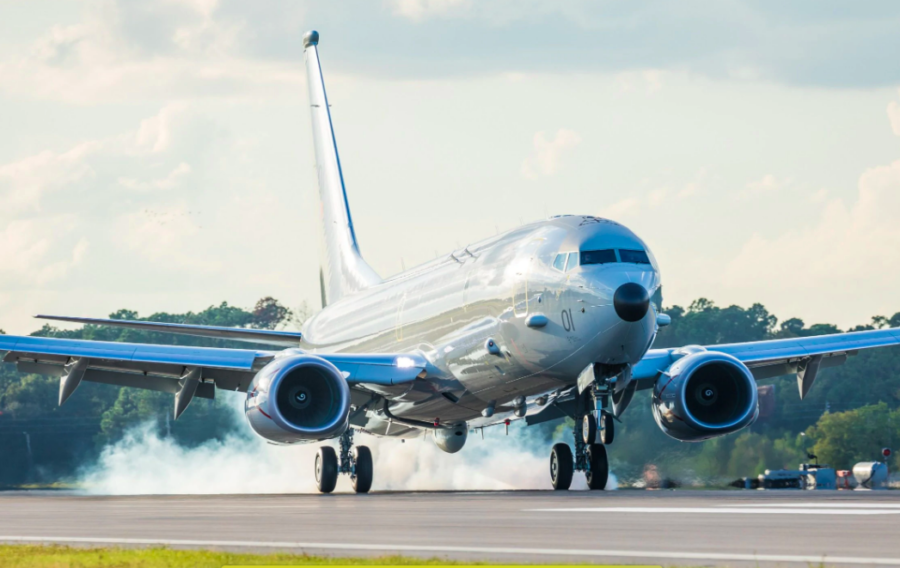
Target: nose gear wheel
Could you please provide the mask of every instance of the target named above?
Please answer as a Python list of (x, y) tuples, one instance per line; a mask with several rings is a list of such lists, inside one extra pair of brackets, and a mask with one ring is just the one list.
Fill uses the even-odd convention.
[(606, 444), (612, 443), (614, 436), (614, 417), (605, 409), (608, 405), (610, 392), (608, 385), (595, 386), (581, 393), (576, 403), (573, 429), (574, 453), (566, 443), (555, 444), (551, 450), (550, 463), (551, 484), (556, 491), (569, 489), (574, 471), (584, 471), (589, 490), (605, 490), (609, 475), (609, 465)]

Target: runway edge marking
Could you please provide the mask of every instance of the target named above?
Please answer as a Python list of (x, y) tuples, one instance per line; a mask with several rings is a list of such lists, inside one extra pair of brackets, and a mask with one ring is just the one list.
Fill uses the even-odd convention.
[(645, 514), (730, 514), (763, 515), (836, 515), (842, 516), (851, 515), (900, 515), (900, 509), (892, 508), (810, 508), (806, 509), (797, 507), (735, 507), (721, 506), (719, 507), (600, 507), (523, 509), (522, 512), (565, 513), (622, 513)]
[(260, 541), (237, 541), (86, 537), (38, 536), (0, 536), (0, 543), (55, 543), (186, 546), (210, 547), (305, 549), (356, 551), (506, 554), (568, 556), (584, 556), (694, 560), (748, 561), (776, 562), (862, 564), (892, 566), (900, 566), (900, 558), (849, 557), (837, 556), (749, 554), (722, 553), (581, 549), (524, 548), (510, 547), (478, 547), (427, 545), (335, 543)]

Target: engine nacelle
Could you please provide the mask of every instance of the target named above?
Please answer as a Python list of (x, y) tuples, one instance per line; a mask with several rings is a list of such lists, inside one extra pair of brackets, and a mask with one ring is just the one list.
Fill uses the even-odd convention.
[(448, 453), (455, 453), (461, 450), (466, 443), (468, 430), (466, 423), (455, 424), (452, 428), (438, 428), (433, 430), (434, 442), (440, 449)]
[(350, 393), (348, 385), (342, 374), (332, 363), (313, 355), (295, 354), (277, 358), (263, 368), (254, 378), (249, 387), (245, 404), (245, 413), (252, 428), (262, 437), (274, 442), (287, 444), (309, 442), (330, 438), (340, 435), (347, 429), (350, 406)]
[(665, 434), (681, 441), (700, 441), (737, 431), (753, 423), (758, 415), (758, 396), (756, 383), (749, 369), (736, 358), (721, 352), (699, 350), (684, 356), (671, 365), (658, 379), (653, 391), (652, 409), (655, 420)]

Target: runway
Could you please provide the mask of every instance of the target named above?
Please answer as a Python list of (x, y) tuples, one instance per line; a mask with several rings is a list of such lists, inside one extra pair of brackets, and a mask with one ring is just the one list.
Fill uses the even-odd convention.
[(825, 562), (828, 566), (873, 565), (900, 566), (900, 492), (694, 491), (376, 493), (368, 495), (251, 495), (102, 497), (44, 492), (0, 492), (0, 541), (120, 545), (126, 546), (164, 544), (174, 547), (196, 547), (268, 551), (281, 550), (329, 555), (373, 556), (397, 553), (417, 557), (439, 557), (507, 562), (546, 563), (636, 563), (688, 565), (768, 566)]

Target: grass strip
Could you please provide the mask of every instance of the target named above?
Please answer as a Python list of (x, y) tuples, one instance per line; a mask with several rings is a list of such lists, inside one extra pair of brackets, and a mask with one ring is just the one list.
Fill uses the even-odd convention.
[(370, 558), (328, 557), (283, 553), (252, 554), (205, 550), (184, 550), (161, 547), (135, 548), (118, 548), (114, 547), (86, 548), (52, 545), (0, 545), (0, 567), (5, 568), (203, 568), (220, 568), (227, 565), (360, 565), (378, 566), (389, 565), (467, 565), (484, 564), (476, 562), (461, 562), (436, 558), (425, 559), (403, 556), (385, 556)]

